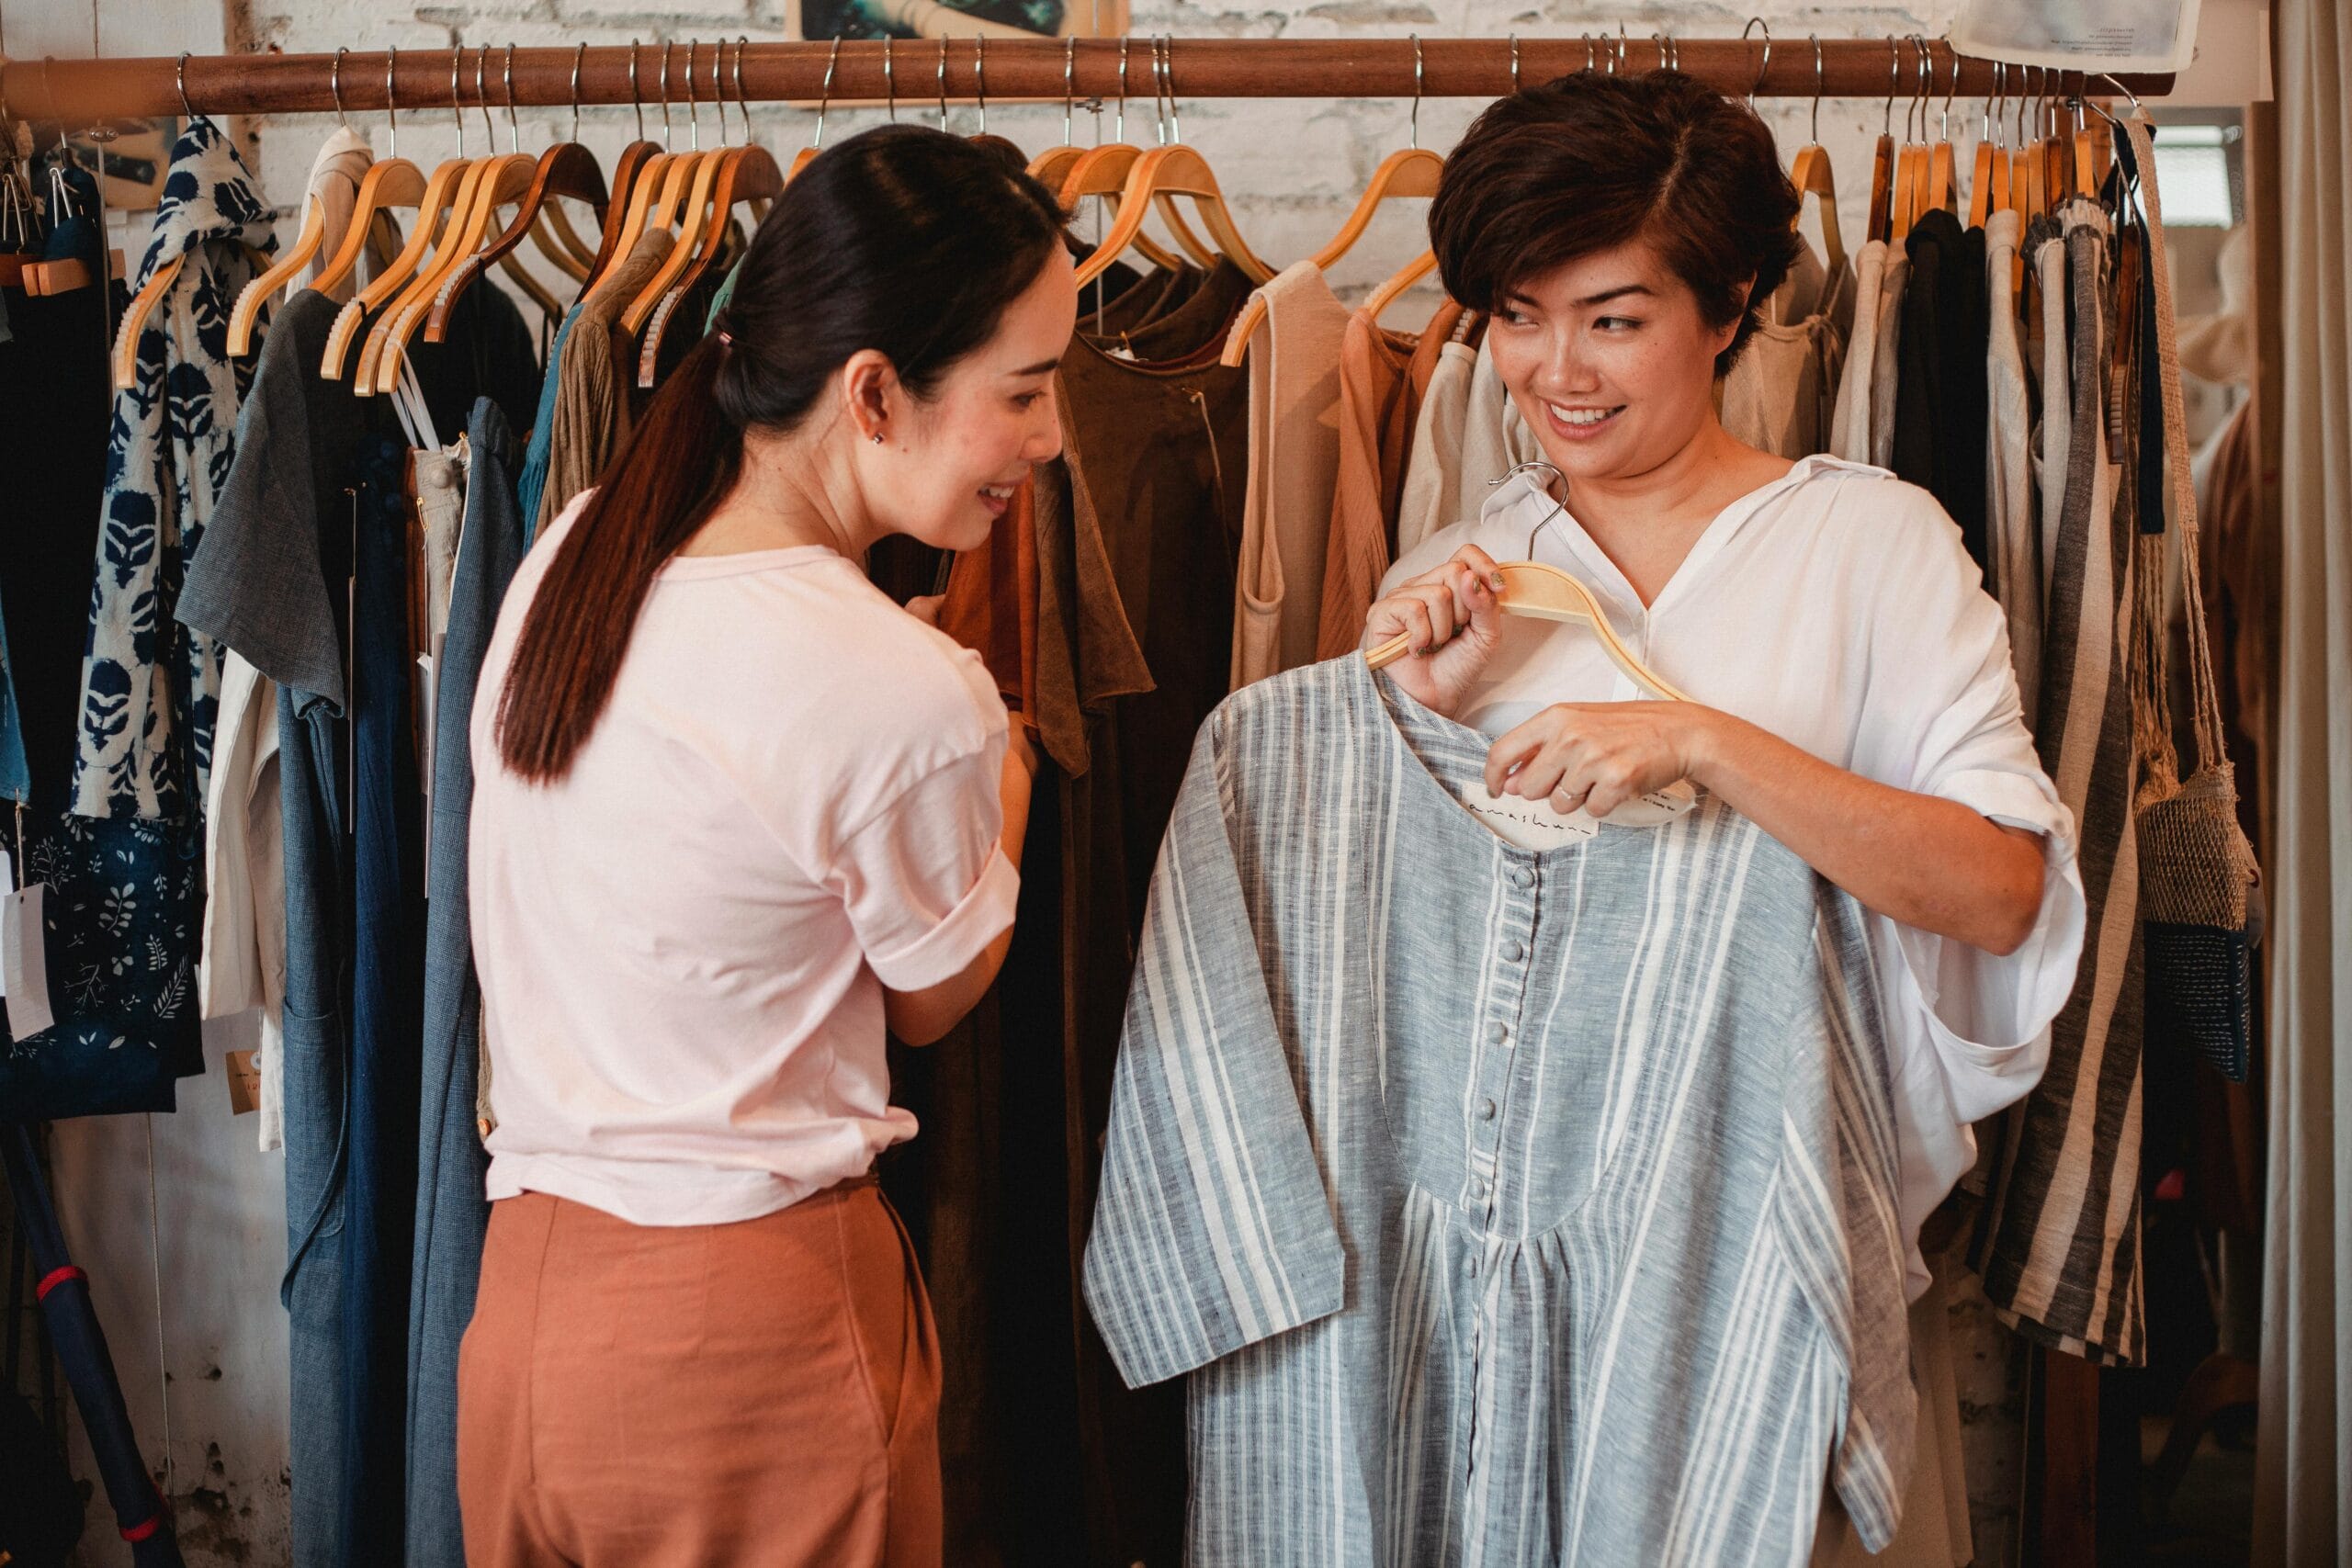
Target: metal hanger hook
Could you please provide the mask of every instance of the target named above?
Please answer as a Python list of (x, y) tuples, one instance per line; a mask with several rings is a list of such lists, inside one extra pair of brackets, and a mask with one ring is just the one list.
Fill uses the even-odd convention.
[(642, 94), (639, 75), (639, 39), (631, 38), (628, 65), (632, 104), (635, 111), (637, 140), (640, 141), (645, 140)]
[(837, 37), (832, 40), (826, 71), (820, 90), (820, 99), (812, 147), (821, 151), (826, 114), (837, 63), (841, 39)]
[(458, 145), (457, 157), (462, 160), (465, 156), (465, 131), (461, 107), (460, 81), (461, 46), (453, 44), (450, 74), (450, 90), (452, 101), (453, 120), (456, 126)]
[[(1950, 118), (1961, 68), (1961, 61), (1956, 51), (1951, 51), (1951, 74), (1948, 81), (1946, 96), (1941, 113), (1940, 129), (1940, 139), (1948, 142), (1950, 139)], [(1949, 34), (1942, 40), (1949, 50)]]
[(1068, 146), (1074, 145), (1074, 78), (1076, 34), (1065, 36), (1065, 110), (1063, 145)]
[(340, 87), (340, 73), (344, 56), (350, 51), (345, 47), (337, 47), (331, 65), (330, 85), (340, 128), (349, 130), (347, 116)]
[(895, 74), (892, 37), (886, 35), (883, 40), (883, 61), (886, 82), (886, 95), (888, 117), (892, 123), (897, 123), (898, 114), (896, 105)]
[(511, 42), (504, 46), (502, 74), (503, 87), (510, 130), (510, 152), (519, 153), (519, 132), (513, 77), (514, 45)]
[(1424, 64), (1420, 41), (1417, 34), (1408, 34), (1412, 45), (1414, 61), (1414, 92), (1410, 110), (1409, 133), (1409, 146), (1414, 149), (1419, 150), (1419, 117), (1424, 88)]
[(1817, 145), (1819, 141), (1818, 128), (1818, 115), (1825, 81), (1822, 46), (1817, 35), (1807, 35), (1814, 52), (1816, 80), (1811, 106), (1811, 143)]
[(397, 47), (388, 45), (386, 80), (388, 125), (390, 156), (397, 158), (397, 111), (394, 82), (397, 55)]
[(747, 146), (756, 145), (757, 140), (753, 129), (743, 76), (744, 59), (748, 50), (749, 40), (747, 35), (739, 35), (732, 74), (738, 100), (738, 110), (742, 118)]
[(571, 75), (571, 141), (577, 143), (579, 137), (581, 98), (580, 92), (580, 75), (587, 44), (583, 41), (578, 45)]
[(486, 83), (487, 43), (478, 47), (474, 85), (477, 95), (477, 105), (484, 118), (486, 156), (495, 156), (495, 125), (487, 98)]
[(1593, 38), (1589, 32), (1581, 35), (1587, 52), (1587, 59), (1584, 70), (1584, 73), (1591, 73), (1597, 69), (1596, 55)]
[(1743, 29), (1742, 39), (1747, 40), (1750, 29), (1761, 26), (1764, 31), (1762, 53), (1756, 77), (1747, 94), (1747, 106), (1754, 112), (1756, 96), (1762, 85), (1769, 70), (1772, 43), (1772, 39), (1769, 23), (1762, 17), (1751, 17)]
[(1125, 109), (1127, 97), (1129, 39), (1123, 35), (1120, 40), (1118, 69), (1119, 85), (1114, 138), (1114, 142), (1125, 142), (1124, 128)]
[(1887, 40), (1890, 46), (1890, 87), (1883, 114), (1883, 135), (1892, 136), (1892, 106), (1900, 85), (1901, 75), (1900, 41), (1890, 34)]
[[(1521, 75), (1520, 44), (1517, 36), (1514, 32), (1510, 37), (1510, 48), (1512, 90), (1515, 95), (1522, 90)], [(1589, 62), (1589, 47), (1588, 39), (1588, 53)]]
[(939, 49), (935, 84), (938, 95), (939, 128), (944, 133), (948, 126), (948, 109), (945, 86), (945, 78), (948, 51), (947, 40), (944, 37), (939, 39)]
[(187, 119), (192, 121), (197, 116), (188, 100), (186, 85), (186, 66), (190, 56), (188, 51), (184, 51), (178, 55), (175, 69), (175, 87)]
[(690, 124), (690, 152), (699, 152), (699, 114), (695, 85), (695, 60), (699, 39), (689, 39), (684, 65), (686, 96)]
[(1163, 35), (1160, 40), (1162, 63), (1161, 70), (1167, 91), (1171, 141), (1182, 145), (1181, 112), (1172, 72), (1173, 35)]
[(2096, 78), (2107, 81), (2129, 100), (2134, 116), (2142, 116), (2146, 112), (2133, 92), (2117, 77), (2109, 73), (2102, 73)]
[(986, 38), (984, 34), (976, 34), (974, 38), (975, 47), (975, 91), (978, 108), (979, 134), (987, 134), (987, 100), (985, 89), (984, 57)]
[[(1927, 140), (1926, 131), (1928, 106), (1932, 96), (1932, 55), (1928, 42), (1922, 35), (1913, 35), (1912, 39), (1917, 61), (1917, 86), (1914, 105), (1917, 116), (1918, 134), (1915, 140), (1923, 142)], [(1906, 130), (1911, 121), (1906, 112)]]
[(662, 46), (660, 88), (660, 107), (662, 112), (663, 131), (662, 145), (665, 151), (670, 147), (672, 135), (672, 123), (670, 112), (670, 60), (673, 40), (664, 39)]
[[(1515, 464), (1501, 476), (1486, 482), (1487, 490), (1497, 490), (1523, 474), (1538, 470), (1544, 472), (1559, 482), (1562, 495), (1552, 509), (1531, 528), (1523, 556), (1532, 558), (1535, 539), (1550, 523), (1566, 513), (1568, 482), (1563, 471), (1547, 461), (1538, 459)], [(1546, 485), (1544, 489), (1548, 498), (1550, 486)]]

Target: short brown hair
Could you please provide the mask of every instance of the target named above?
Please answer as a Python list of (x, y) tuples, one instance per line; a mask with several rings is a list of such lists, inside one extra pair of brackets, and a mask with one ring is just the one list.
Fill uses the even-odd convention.
[(1512, 291), (1577, 258), (1637, 241), (1646, 241), (1691, 291), (1711, 327), (1740, 322), (1736, 335), (1716, 360), (1717, 375), (1728, 371), (1798, 254), (1796, 191), (1782, 170), (1770, 131), (1752, 110), (1677, 71), (1637, 75), (1573, 74), (1501, 98), (1483, 112), (1448, 159), (1428, 217), (1432, 246), (1448, 295), (1465, 307), (1492, 312)]

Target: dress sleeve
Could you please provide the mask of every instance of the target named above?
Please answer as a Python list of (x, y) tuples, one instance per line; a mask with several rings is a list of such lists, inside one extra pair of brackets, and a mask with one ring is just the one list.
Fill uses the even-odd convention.
[(1212, 719), (1197, 740), (1153, 880), (1116, 1067), (1096, 1210), (1084, 1263), (1084, 1295), (1122, 1377), (1134, 1388), (1166, 1380), (1341, 1309), (1345, 1272), (1343, 1250), (1270, 1002), (1222, 804)]
[(2041, 766), (2020, 710), (2003, 612), (1986, 592), (1956, 526), (1927, 493), (1909, 486), (1886, 486), (1902, 515), (1883, 530), (1867, 636), (1868, 690), (1855, 737), (1855, 770), (1885, 784), (1960, 802), (1994, 821), (2041, 835), (2045, 873), (2040, 914), (2021, 947), (2006, 957), (1887, 920), (1873, 935), (1888, 1007), (1913, 1012), (1933, 1040), (1956, 1121), (1970, 1123), (2020, 1099), (2038, 1080), (2048, 1057), (2048, 1028), (2071, 991), (2084, 934), (2086, 901), (2075, 858), (2076, 823)]
[(1012, 921), (1019, 887), (1018, 873), (1001, 851), (1001, 781), (1005, 739), (1000, 723), (990, 742), (936, 767), (902, 788), (886, 806), (841, 839), (826, 879), (842, 899), (867, 963), (886, 987), (913, 991), (951, 978), (971, 964)]

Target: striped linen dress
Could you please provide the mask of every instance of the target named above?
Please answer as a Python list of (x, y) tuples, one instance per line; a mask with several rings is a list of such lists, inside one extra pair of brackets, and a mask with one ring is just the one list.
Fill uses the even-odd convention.
[(1893, 1112), (1878, 1001), (1859, 906), (1712, 796), (1663, 828), (1603, 827), (1588, 841), (1535, 852), (1504, 843), (1457, 802), (1482, 770), (1487, 739), (1427, 710), (1353, 656), (1283, 673), (1229, 698), (1201, 730), (1159, 864), (1125, 1023), (1084, 1286), (1091, 1312), (1125, 1378), (1138, 1385), (1191, 1372), (1187, 1562), (1203, 1565), (1804, 1564), (1830, 1486), (1870, 1548), (1894, 1533), (1914, 1432)]

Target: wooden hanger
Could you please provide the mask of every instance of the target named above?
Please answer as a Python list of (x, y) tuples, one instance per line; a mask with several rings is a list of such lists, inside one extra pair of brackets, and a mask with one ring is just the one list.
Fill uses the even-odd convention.
[[(560, 195), (584, 201), (602, 219), (609, 199), (603, 174), (593, 153), (577, 141), (578, 76), (585, 43), (576, 51), (572, 80), (574, 126), (571, 139), (550, 147), (537, 157), (513, 221), (484, 246), (455, 258), (431, 304), (424, 328), (427, 343), (443, 342), (451, 312), (468, 287), (490, 265), (500, 264), (550, 317), (560, 319), (563, 306), (539, 288), (511, 256), (525, 236), (538, 235), (542, 250), (554, 257), (560, 247), (552, 243), (541, 220), (550, 216), (560, 218), (562, 210), (549, 199)], [(513, 45), (508, 45), (503, 73), (510, 125), (510, 148), (517, 145), (512, 76)]]
[(1801, 220), (1803, 197), (1809, 193), (1815, 197), (1826, 254), (1823, 260), (1829, 277), (1840, 274), (1847, 261), (1838, 214), (1838, 197), (1834, 171), (1827, 150), (1818, 141), (1818, 114), (1823, 77), (1822, 48), (1816, 35), (1808, 39), (1814, 49), (1816, 69), (1816, 89), (1814, 96), (1809, 142), (1798, 152), (1792, 164), (1791, 180), (1799, 196)]
[(1375, 323), (1392, 303), (1437, 267), (1433, 251), (1425, 251), (1379, 286), (1369, 295), (1362, 308)]
[(1922, 126), (1917, 140), (1913, 133), (1913, 115), (1922, 113), (1925, 75), (1929, 59), (1923, 39), (1912, 38), (1924, 87), (1906, 108), (1905, 130), (1898, 159), (1894, 193), (1891, 206), (1889, 234), (1890, 243), (1902, 243), (1924, 209), (1929, 160)]
[[(1951, 76), (1939, 125), (1939, 137), (1930, 146), (1928, 179), (1921, 216), (1931, 210), (1955, 211), (1956, 208), (1956, 159), (1950, 131), (1950, 113), (1958, 76), (1958, 61), (1955, 55)], [(1932, 66), (1930, 72), (1930, 89), (1932, 85)]]
[(1218, 250), (1256, 282), (1261, 284), (1272, 276), (1272, 271), (1251, 253), (1241, 236), (1209, 165), (1195, 148), (1177, 143), (1152, 148), (1136, 159), (1125, 187), (1119, 214), (1099, 249), (1078, 267), (1077, 281), (1081, 288), (1102, 275), (1140, 233), (1146, 209), (1159, 197), (1190, 196)]
[(120, 321), (114, 345), (112, 360), (113, 384), (119, 390), (137, 387), (137, 346), (147, 321), (175, 283), (187, 259), (185, 253), (163, 264), (132, 300)]
[[(1498, 564), (1505, 585), (1498, 604), (1505, 615), (1583, 626), (1594, 633), (1611, 661), (1642, 690), (1657, 700), (1687, 702), (1689, 698), (1640, 661), (1614, 633), (1592, 592), (1573, 575), (1545, 563), (1528, 560)], [(1365, 652), (1367, 665), (1376, 671), (1408, 654), (1419, 634), (1406, 631)]]
[(1892, 134), (1892, 106), (1900, 77), (1899, 44), (1890, 37), (1892, 68), (1890, 90), (1883, 113), (1883, 130), (1874, 145), (1871, 193), (1868, 209), (1868, 238), (1884, 241), (1890, 236), (1896, 171), (1896, 144)]
[(266, 272), (247, 284), (232, 308), (226, 349), (231, 357), (242, 357), (252, 351), (252, 335), (260, 312), (277, 291), (295, 280), (322, 249), (326, 222), (323, 204), (313, 195), (308, 200), (303, 225), (292, 248)]
[[(1059, 191), (1060, 204), (1065, 211), (1075, 214), (1079, 202), (1091, 196), (1104, 198), (1115, 227), (1121, 215), (1121, 198), (1136, 163), (1143, 156), (1144, 149), (1123, 142), (1112, 142), (1083, 151), (1070, 164)], [(1161, 215), (1182, 251), (1203, 268), (1214, 268), (1219, 258), (1215, 246), (1198, 235), (1170, 203), (1161, 209)], [(1187, 263), (1158, 243), (1138, 227), (1130, 247), (1158, 267), (1171, 271), (1182, 269)]]
[(377, 392), (390, 394), (398, 384), (398, 370), (408, 344), (425, 324), (431, 307), (459, 266), (477, 254), (497, 209), (521, 201), (535, 175), (537, 160), (531, 155), (512, 152), (478, 161), (469, 203), (463, 208), (462, 220), (454, 214), (428, 265), (423, 268), (379, 320), (366, 344), (355, 389), (364, 397), (371, 385)]
[[(388, 47), (386, 85), (390, 154), (371, 164), (360, 181), (350, 222), (334, 254), (311, 285), (322, 291), (333, 291), (353, 275), (379, 214), (397, 208), (420, 208), (430, 188), (428, 179), (414, 164), (397, 155), (397, 111), (393, 90), (393, 73), (398, 49)], [(428, 220), (420, 216), (420, 227)]]
[[(97, 273), (90, 262), (79, 256), (44, 260), (27, 260), (17, 257), (3, 257), (0, 261), (18, 262), (13, 286), (21, 287), (29, 297), (59, 296), (96, 283)], [(119, 280), (126, 276), (125, 253), (119, 246), (106, 252), (108, 280)]]
[(1992, 212), (2006, 210), (2009, 171), (2007, 149), (1998, 143), (1996, 128), (2004, 117), (1996, 117), (1993, 107), (1996, 97), (2005, 96), (2007, 63), (1995, 62), (1996, 87), (1987, 96), (1980, 128), (1971, 186), (1969, 227), (1982, 229)]
[(729, 213), (737, 202), (772, 200), (782, 192), (786, 177), (766, 149), (755, 145), (736, 151), (722, 167), (711, 202), (709, 237), (665, 290), (647, 326), (640, 360), (639, 387), (650, 388), (662, 344), (681, 300), (693, 289), (719, 253)]
[[(1381, 202), (1387, 199), (1434, 197), (1444, 166), (1442, 155), (1416, 146), (1396, 152), (1383, 161), (1341, 230), (1312, 259), (1317, 268), (1328, 272), (1363, 234)], [(1229, 367), (1242, 365), (1249, 344), (1268, 313), (1265, 297), (1254, 293), (1247, 301), (1227, 339), (1221, 362)]]
[[(442, 342), (451, 312), (466, 288), (491, 265), (499, 264), (508, 276), (528, 280), (511, 254), (526, 237), (540, 236), (542, 252), (548, 249), (541, 221), (561, 212), (548, 198), (560, 195), (583, 201), (602, 218), (607, 199), (602, 171), (587, 148), (576, 142), (563, 142), (545, 152), (535, 160), (517, 205), (516, 218), (476, 253), (458, 256), (454, 271), (444, 276), (442, 290), (432, 304), (425, 324), (426, 342)], [(564, 306), (550, 296), (538, 299), (542, 309), (560, 317)]]

